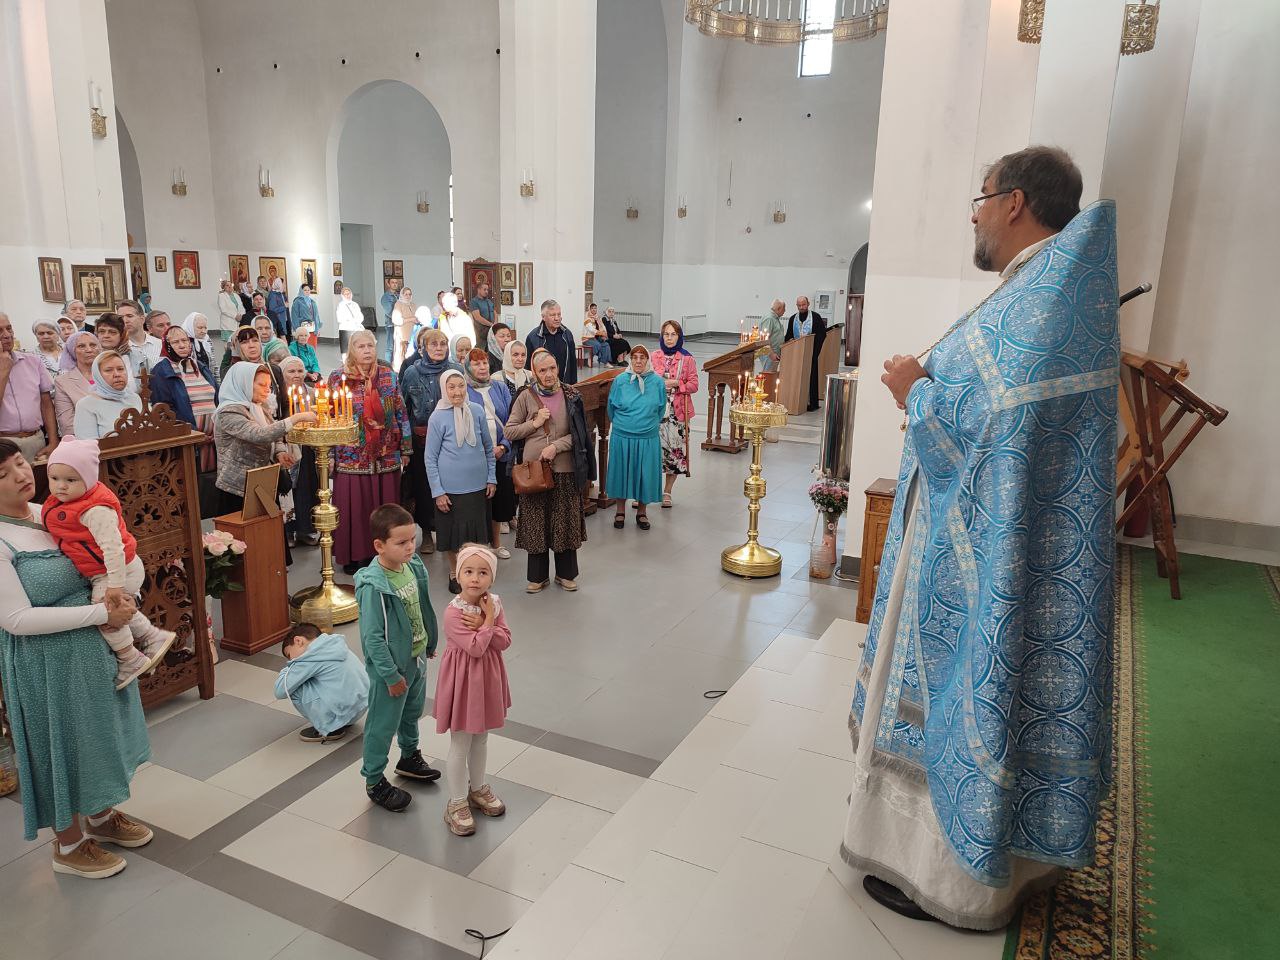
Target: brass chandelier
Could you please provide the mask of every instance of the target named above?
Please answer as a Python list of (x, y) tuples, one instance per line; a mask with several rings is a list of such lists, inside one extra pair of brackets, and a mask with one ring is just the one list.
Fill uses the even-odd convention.
[[(706, 36), (741, 39), (749, 43), (765, 45), (799, 45), (811, 35), (812, 28), (806, 28), (806, 0), (687, 0), (686, 20)], [(886, 28), (889, 0), (836, 0), (831, 35), (834, 42), (871, 39)]]
[[(1154, 47), (1159, 14), (1159, 0), (1125, 3), (1120, 52), (1124, 55), (1137, 54), (1151, 51)], [(1017, 39), (1026, 43), (1041, 43), (1046, 0), (1021, 0), (1017, 34)]]

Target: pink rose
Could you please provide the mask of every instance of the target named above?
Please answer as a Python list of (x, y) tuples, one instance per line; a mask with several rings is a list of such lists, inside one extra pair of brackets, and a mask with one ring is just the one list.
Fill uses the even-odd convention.
[(220, 541), (214, 543), (206, 544), (205, 548), (212, 556), (220, 556), (226, 553), (228, 548), (226, 544)]
[(247, 547), (246, 543), (237, 539), (233, 539), (230, 544), (230, 549), (233, 554), (240, 555), (244, 553)]

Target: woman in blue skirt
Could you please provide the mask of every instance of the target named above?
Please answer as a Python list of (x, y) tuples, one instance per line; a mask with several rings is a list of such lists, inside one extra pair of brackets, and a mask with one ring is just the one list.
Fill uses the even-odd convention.
[(637, 525), (643, 530), (650, 530), (646, 504), (661, 500), (663, 480), (659, 432), (666, 401), (664, 380), (651, 369), (648, 349), (637, 346), (630, 351), (630, 367), (613, 381), (606, 410), (612, 422), (606, 489), (607, 496), (617, 500), (614, 528), (624, 528), (626, 502), (633, 499), (637, 505)]

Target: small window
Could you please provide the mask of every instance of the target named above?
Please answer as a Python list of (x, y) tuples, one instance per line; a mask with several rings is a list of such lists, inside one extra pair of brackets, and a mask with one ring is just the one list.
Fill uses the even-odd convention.
[(801, 44), (799, 67), (799, 77), (828, 76), (831, 70), (836, 0), (806, 0), (804, 11), (804, 39)]

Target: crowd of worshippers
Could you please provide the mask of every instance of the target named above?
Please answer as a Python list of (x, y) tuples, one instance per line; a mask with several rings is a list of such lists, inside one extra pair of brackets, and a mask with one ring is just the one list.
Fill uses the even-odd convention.
[[(345, 288), (335, 310), (341, 357), (336, 370), (322, 370), (316, 348), (323, 323), (306, 284), (290, 304), (279, 281), (272, 290), (261, 277), (257, 289), (222, 281), (215, 320), (195, 311), (178, 323), (149, 299), (121, 301), (112, 311), (90, 319), (82, 302), (72, 300), (58, 319), (33, 322), (31, 339), (21, 350), (10, 317), (0, 312), (0, 435), (13, 441), (30, 464), (45, 463), (64, 437), (95, 441), (113, 432), (122, 413), (140, 408), (144, 369), (151, 404), (163, 403), (206, 439), (197, 452), (203, 516), (212, 517), (242, 509), (247, 471), (279, 463), (277, 495), (285, 520), (286, 551), (319, 542), (311, 519), (319, 482), (313, 449), (288, 442), (290, 429), (314, 419), (311, 402), (317, 386), (350, 390), (357, 442), (332, 450), (332, 494), (343, 521), (334, 534), (334, 558), (352, 576), (376, 556), (368, 518), (380, 506), (397, 503), (412, 511), (421, 555), (444, 554), (451, 592), (458, 593), (457, 551), (466, 542), (486, 543), (502, 561), (513, 556), (503, 538), (527, 553), (527, 592), (538, 593), (554, 582), (568, 592), (578, 589), (578, 551), (587, 536), (581, 507), (584, 490), (597, 480), (618, 504), (613, 526), (624, 529), (629, 502), (637, 529), (650, 530), (649, 504), (670, 508), (677, 478), (689, 475), (689, 428), (699, 376), (679, 322), (666, 321), (655, 351), (625, 341), (611, 315), (589, 310), (581, 338), (564, 325), (560, 304), (544, 301), (538, 324), (523, 339), (497, 317), (487, 284), (480, 284), (466, 300), (459, 288), (438, 291), (434, 308), (417, 307), (411, 289), (391, 280), (373, 324)], [(602, 362), (622, 367), (608, 395), (612, 448), (606, 476), (598, 477), (592, 437), (576, 382), (588, 341), (599, 342)]]

